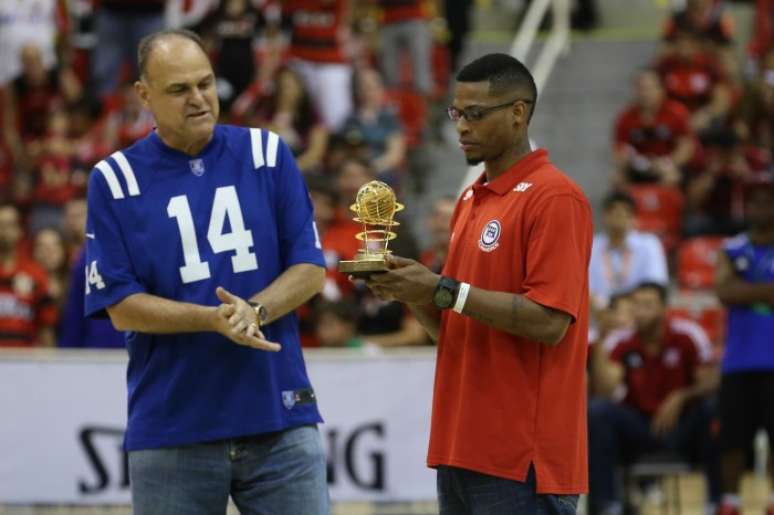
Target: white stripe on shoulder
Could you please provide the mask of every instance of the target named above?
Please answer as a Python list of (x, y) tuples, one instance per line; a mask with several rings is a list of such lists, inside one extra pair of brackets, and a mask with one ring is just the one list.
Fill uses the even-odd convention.
[(634, 329), (617, 329), (608, 334), (605, 338), (602, 343), (603, 347), (609, 355), (620, 343), (627, 340), (632, 337), (634, 333)]
[(739, 248), (743, 247), (748, 244), (749, 238), (746, 233), (742, 233), (731, 238), (725, 240), (723, 247), (728, 250), (735, 250)]
[(126, 181), (129, 195), (132, 196), (138, 196), (140, 193), (136, 177), (131, 166), (125, 156), (121, 151), (117, 151), (110, 155), (118, 165)]
[(277, 156), (279, 140), (279, 136), (275, 133), (268, 131), (267, 156), (267, 166), (272, 167), (276, 167)]
[(669, 322), (673, 331), (688, 336), (694, 344), (701, 362), (706, 363), (712, 360), (713, 354), (713, 350), (712, 345), (704, 329), (696, 322), (690, 319), (674, 318)]
[(254, 168), (255, 169), (261, 168), (264, 164), (264, 160), (262, 144), (262, 133), (261, 129), (253, 128), (250, 129), (251, 146)]
[(105, 160), (100, 160), (95, 166), (102, 174), (105, 178), (114, 199), (123, 199), (124, 195), (118, 180), (112, 168)]

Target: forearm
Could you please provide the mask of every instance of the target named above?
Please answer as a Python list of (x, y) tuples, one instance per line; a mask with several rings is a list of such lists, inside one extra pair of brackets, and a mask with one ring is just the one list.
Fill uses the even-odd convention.
[(311, 264), (297, 264), (289, 268), (270, 284), (267, 288), (252, 296), (249, 300), (260, 303), (266, 308), (268, 315), (268, 322), (274, 321), (292, 311), (322, 290), (325, 279), (325, 270), (321, 267)]
[(738, 278), (731, 278), (716, 286), (716, 293), (720, 301), (729, 305), (748, 305), (758, 303), (766, 303), (774, 306), (774, 283), (753, 284)]
[(115, 328), (120, 331), (132, 331), (144, 333), (161, 334), (214, 331), (213, 317), (217, 308), (206, 306), (176, 301), (145, 293), (138, 293), (129, 296), (113, 306), (107, 308), (108, 313)]
[(671, 159), (677, 167), (681, 167), (687, 163), (693, 156), (694, 152), (694, 144), (691, 138), (684, 136), (679, 139), (675, 149), (671, 155)]
[(463, 314), (471, 317), (485, 324), (513, 335), (555, 346), (563, 338), (569, 323), (566, 316), (561, 316), (559, 312), (545, 307), (530, 300), (526, 296), (504, 292), (487, 291), (479, 288), (471, 287), (464, 309)]
[(418, 322), (431, 338), (433, 342), (437, 342), (439, 333), (441, 316), (440, 310), (439, 310), (432, 304), (419, 305), (415, 304), (407, 304), (407, 305)]

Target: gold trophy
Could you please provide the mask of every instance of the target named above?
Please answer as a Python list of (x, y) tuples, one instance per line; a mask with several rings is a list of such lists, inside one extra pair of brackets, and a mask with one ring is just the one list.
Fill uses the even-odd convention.
[(391, 229), (400, 224), (394, 220), (394, 215), (405, 207), (398, 203), (394, 192), (391, 187), (383, 182), (374, 180), (364, 184), (358, 191), (355, 204), (349, 207), (356, 215), (353, 220), (363, 225), (363, 232), (357, 234), (356, 238), (363, 242), (363, 246), (353, 260), (340, 261), (338, 267), (339, 272), (361, 278), (366, 277), (373, 273), (385, 272), (388, 268), (385, 257), (391, 252), (388, 248), (389, 241), (396, 238), (396, 233)]

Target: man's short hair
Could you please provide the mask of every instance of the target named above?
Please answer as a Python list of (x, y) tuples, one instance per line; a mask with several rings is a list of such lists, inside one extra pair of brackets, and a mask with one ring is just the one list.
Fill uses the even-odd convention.
[(528, 122), (531, 118), (534, 111), (538, 96), (537, 89), (533, 76), (524, 64), (517, 59), (507, 54), (501, 53), (491, 53), (483, 56), (465, 65), (456, 76), (457, 82), (476, 82), (489, 81), (489, 94), (498, 95), (508, 92), (525, 94), (524, 99), (531, 101), (531, 105)]
[(667, 304), (669, 296), (668, 290), (666, 286), (660, 283), (653, 281), (645, 281), (640, 283), (634, 288), (633, 292), (645, 290), (656, 291), (663, 305)]
[(191, 30), (183, 29), (166, 29), (148, 35), (142, 38), (138, 46), (137, 60), (140, 77), (145, 77), (146, 73), (148, 60), (157, 42), (162, 39), (172, 36), (177, 36), (191, 41), (197, 44), (205, 54), (207, 53), (202, 40), (200, 36)]
[(603, 200), (602, 206), (605, 213), (618, 204), (624, 204), (634, 213), (636, 213), (637, 209), (636, 203), (632, 196), (627, 193), (620, 191), (613, 191), (606, 196)]

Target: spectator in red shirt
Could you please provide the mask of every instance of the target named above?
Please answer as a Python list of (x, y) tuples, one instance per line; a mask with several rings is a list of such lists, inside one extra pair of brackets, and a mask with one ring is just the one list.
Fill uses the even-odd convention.
[(136, 141), (146, 136), (155, 127), (155, 122), (150, 111), (144, 108), (132, 84), (126, 84), (122, 89), (118, 106), (113, 108), (106, 118), (105, 131), (105, 143), (111, 149), (116, 149), (128, 147)]
[(25, 256), (20, 250), (20, 245), (23, 235), (19, 212), (14, 204), (0, 202), (0, 347), (28, 347), (37, 345), (53, 346), (54, 342), (53, 326), (56, 319), (56, 309), (49, 295), (49, 290), (45, 271), (36, 263)]
[(615, 183), (621, 187), (633, 182), (659, 182), (665, 184), (677, 184), (681, 178), (681, 170), (693, 157), (695, 150), (695, 138), (690, 126), (690, 115), (683, 105), (666, 97), (659, 75), (654, 70), (642, 70), (637, 75), (634, 82), (635, 95), (634, 102), (619, 115), (615, 127), (613, 157), (616, 167)]
[(663, 36), (666, 41), (673, 42), (678, 32), (684, 30), (691, 30), (697, 32), (701, 37), (704, 44), (712, 49), (719, 47), (725, 47), (733, 43), (734, 31), (734, 23), (730, 13), (726, 11), (723, 0), (687, 0), (684, 9), (675, 12), (668, 18), (663, 31)]
[(715, 364), (711, 362), (712, 348), (706, 334), (694, 321), (666, 318), (668, 299), (666, 287), (656, 283), (643, 283), (632, 292), (634, 328), (611, 332), (603, 343), (609, 354), (609, 362), (598, 364), (605, 368), (602, 390), (610, 396), (623, 389), (626, 393), (621, 403), (607, 398), (593, 399), (589, 405), (590, 506), (592, 514), (621, 513), (621, 495), (616, 491), (615, 469), (623, 460), (635, 460), (644, 453), (667, 450), (678, 452), (695, 461), (704, 461), (710, 480), (710, 491), (716, 497), (718, 493), (717, 453), (709, 431), (711, 413), (706, 398), (717, 386), (718, 376)]
[(761, 60), (761, 65), (742, 100), (740, 108), (740, 116), (735, 128), (746, 141), (768, 153), (770, 160), (774, 154), (774, 47)]
[(269, 97), (264, 99), (258, 103), (257, 110), (253, 116), (251, 125), (264, 127), (277, 133), (287, 143), (294, 155), (299, 168), (303, 172), (320, 171), (328, 144), (328, 131), (322, 122), (313, 103), (307, 87), (296, 72), (289, 68), (282, 68), (277, 75), (274, 88)]
[(434, 201), (432, 210), (427, 219), (427, 227), (430, 238), (430, 244), (422, 253), (420, 257), (420, 262), (431, 270), (436, 273), (440, 273), (443, 268), (448, 253), (450, 237), (450, 225), (453, 215), (456, 203), (456, 198), (449, 196), (443, 196)]
[(695, 131), (700, 132), (719, 126), (727, 125), (731, 122), (729, 117), (737, 97), (731, 85), (731, 77), (726, 72), (715, 55), (703, 49), (701, 36), (695, 30), (679, 30), (675, 36), (675, 52), (660, 59), (656, 66), (664, 85), (667, 96), (684, 104), (691, 113), (691, 125)]
[(33, 242), (33, 257), (46, 273), (47, 277), (49, 295), (56, 307), (58, 317), (64, 302), (67, 292), (70, 271), (69, 262), (63, 235), (57, 228), (47, 227), (36, 231)]
[(765, 170), (771, 165), (770, 157), (760, 149), (743, 143), (732, 129), (726, 129), (712, 134), (705, 140), (706, 158), (706, 166), (700, 173), (691, 175), (688, 180), (686, 190), (687, 210), (683, 232), (686, 237), (708, 234), (717, 234), (732, 235), (742, 231), (745, 225), (744, 206), (746, 183)]
[(549, 161), (546, 150), (531, 150), (527, 128), (538, 96), (533, 77), (523, 64), (507, 54), (488, 54), (466, 65), (459, 73), (449, 117), (454, 121), (468, 164), (485, 163), (485, 172), (461, 196), (453, 218), (449, 253), (441, 276), (412, 260), (396, 256), (389, 259), (390, 271), (371, 275), (365, 283), (378, 295), (406, 303), (438, 345), (428, 465), (437, 468), (440, 514), (449, 515), (476, 513), (532, 513), (575, 514), (578, 494), (587, 490), (585, 370), (588, 344), (588, 267), (592, 241), (591, 208), (581, 189)]

